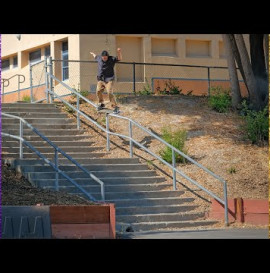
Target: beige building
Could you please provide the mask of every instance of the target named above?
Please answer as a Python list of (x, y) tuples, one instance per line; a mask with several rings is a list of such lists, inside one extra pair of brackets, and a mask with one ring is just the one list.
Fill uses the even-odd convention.
[[(18, 89), (18, 80), (17, 74), (24, 75), (25, 81), (19, 85), (20, 89), (30, 88), (30, 81), (29, 66), (33, 65), (32, 78), (32, 85), (37, 86), (44, 84), (44, 62), (45, 56), (50, 56), (54, 59), (61, 60), (67, 60), (94, 61), (89, 52), (92, 51), (98, 54), (105, 49), (112, 55), (116, 55), (116, 51), (118, 47), (122, 48), (123, 62), (129, 62), (209, 66), (227, 66), (226, 57), (221, 34), (106, 34), (26, 34), (18, 35), (5, 33), (2, 37), (2, 79), (8, 79), (13, 76), (8, 86), (2, 86), (2, 92), (9, 92)], [(167, 78), (178, 79), (183, 86), (183, 81), (197, 83), (207, 94), (207, 69), (201, 68), (163, 66), (135, 65), (136, 91), (140, 90), (148, 83), (154, 88), (161, 81)], [(54, 62), (53, 72), (56, 77), (76, 89), (95, 91), (97, 67), (95, 63), (75, 62), (64, 62)], [(124, 64), (118, 63), (115, 68), (116, 74), (115, 91), (121, 93), (131, 93), (134, 87), (133, 82), (134, 73), (132, 64)], [(211, 69), (211, 79), (221, 79), (228, 80), (228, 71), (224, 69)], [(36, 87), (35, 92), (35, 97), (42, 97), (44, 93), (43, 87)], [(66, 91), (55, 81), (55, 90), (63, 95)], [(23, 81), (23, 77), (19, 78)]]

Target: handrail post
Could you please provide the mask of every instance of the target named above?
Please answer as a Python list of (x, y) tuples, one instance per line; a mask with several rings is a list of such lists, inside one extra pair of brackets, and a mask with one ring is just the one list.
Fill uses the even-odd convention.
[(51, 100), (51, 104), (54, 100), (53, 89), (53, 80), (51, 76), (53, 73), (52, 61), (52, 57), (50, 55), (49, 60), (49, 68), (50, 80), (50, 84), (51, 96), (50, 94)]
[(207, 67), (207, 74), (208, 88), (208, 96), (210, 96), (210, 67)]
[(45, 59), (44, 63), (45, 62), (44, 66), (45, 74), (45, 81), (46, 91), (45, 89), (46, 95), (46, 100), (48, 104), (49, 102), (49, 93), (48, 89), (49, 89), (48, 83), (48, 79), (47, 68), (48, 67), (47, 64), (48, 60), (46, 56), (45, 55)]
[(224, 204), (225, 214), (225, 226), (228, 226), (229, 225), (228, 212), (228, 205), (227, 190), (227, 185), (228, 184), (224, 183), (224, 202), (225, 206)]
[(32, 75), (32, 66), (31, 63), (29, 67), (30, 77), (30, 94), (31, 104), (33, 101), (33, 90)]
[(172, 167), (173, 173), (173, 190), (176, 190), (176, 173), (175, 169), (176, 165), (175, 154), (175, 152), (172, 148), (172, 163), (173, 169)]
[(79, 101), (80, 99), (78, 95), (77, 96), (77, 105), (76, 103), (77, 111), (77, 129), (80, 129), (80, 121), (79, 106)]
[(106, 130), (107, 144), (107, 151), (111, 150), (110, 149), (110, 142), (109, 127), (109, 115), (110, 114), (106, 113)]
[(132, 133), (132, 123), (129, 119), (129, 134), (130, 142), (129, 140), (130, 146), (130, 156), (132, 159), (133, 155), (133, 148)]
[(23, 123), (21, 119), (20, 120), (20, 126), (19, 130), (20, 140), (20, 145), (19, 149), (20, 159), (23, 159), (23, 144), (22, 146), (23, 140), (22, 141), (23, 135)]
[(133, 91), (135, 96), (136, 94), (136, 70), (135, 72), (136, 65), (134, 61), (133, 63)]
[(55, 166), (57, 170), (55, 174), (55, 190), (58, 191), (59, 191), (59, 180), (58, 165), (58, 151), (55, 147)]
[(104, 188), (104, 184), (101, 184), (101, 197), (102, 201), (105, 201), (105, 195)]
[(18, 74), (18, 101), (20, 101), (20, 77)]

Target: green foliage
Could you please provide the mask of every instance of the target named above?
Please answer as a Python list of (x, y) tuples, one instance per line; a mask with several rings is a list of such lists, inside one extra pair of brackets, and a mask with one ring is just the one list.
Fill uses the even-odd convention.
[(27, 102), (31, 102), (31, 97), (29, 95), (25, 95), (22, 97), (22, 101)]
[[(89, 95), (89, 91), (87, 90), (79, 90), (78, 88), (78, 90), (74, 88), (73, 89), (79, 93), (84, 97), (87, 97)], [(77, 99), (77, 95), (73, 93), (71, 96), (72, 96), (72, 97)], [(85, 101), (81, 98), (79, 98), (80, 103), (84, 102)]]
[[(187, 138), (187, 133), (185, 130), (177, 129), (179, 130), (173, 132), (171, 128), (169, 127), (163, 127), (162, 130), (162, 137), (163, 139), (174, 147), (186, 154), (188, 152), (187, 151), (184, 146), (185, 146), (185, 142)], [(160, 154), (163, 159), (169, 163), (172, 163), (172, 149), (166, 146), (165, 148), (160, 151)], [(176, 162), (185, 163), (186, 163), (186, 159), (177, 153), (175, 151), (175, 158)]]
[(182, 92), (182, 88), (181, 90), (180, 87), (175, 85), (173, 81), (170, 78), (169, 80), (165, 82), (165, 86), (164, 90), (160, 91), (160, 94), (172, 95), (179, 94)]
[(152, 95), (152, 89), (146, 77), (145, 79), (146, 85), (144, 86), (142, 90), (138, 91), (138, 94), (141, 96), (148, 95)]
[(236, 168), (233, 166), (229, 168), (228, 171), (230, 174), (236, 173)]
[(253, 144), (261, 144), (269, 139), (269, 124), (268, 109), (266, 106), (263, 110), (259, 111), (251, 110), (249, 109), (246, 101), (243, 101), (242, 104), (243, 107), (242, 112), (245, 123), (243, 127), (244, 130), (247, 138), (252, 141)]
[(74, 110), (70, 107), (71, 106), (66, 105), (65, 104), (63, 109), (65, 109), (63, 110), (71, 114), (72, 114), (76, 111)]
[(231, 101), (230, 90), (222, 88), (223, 87), (218, 86), (216, 87), (212, 87), (210, 90), (210, 95), (208, 99), (209, 106), (214, 110), (220, 113), (223, 113), (228, 111), (231, 105)]

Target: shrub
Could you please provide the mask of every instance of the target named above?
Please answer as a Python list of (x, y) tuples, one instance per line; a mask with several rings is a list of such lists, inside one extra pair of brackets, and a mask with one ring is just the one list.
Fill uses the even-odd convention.
[(223, 113), (228, 111), (231, 105), (231, 101), (230, 90), (222, 88), (223, 87), (218, 86), (216, 87), (212, 87), (210, 90), (210, 95), (208, 101), (210, 107), (214, 110), (218, 112)]
[(27, 102), (31, 102), (31, 97), (29, 95), (25, 95), (22, 97), (22, 101)]
[(243, 107), (242, 112), (245, 123), (243, 127), (244, 130), (247, 138), (252, 141), (253, 144), (262, 144), (263, 142), (268, 140), (269, 136), (269, 127), (268, 108), (266, 107), (260, 111), (251, 110), (249, 109), (246, 101), (243, 101), (242, 105)]
[(165, 94), (169, 95), (180, 94), (182, 91), (179, 86), (177, 86), (173, 83), (171, 79), (169, 79), (169, 80), (165, 82), (165, 87), (163, 91), (160, 91), (160, 94)]
[(138, 94), (141, 95), (152, 95), (152, 89), (146, 77), (145, 79), (146, 85), (144, 86), (142, 90), (138, 91)]
[[(184, 146), (185, 146), (185, 142), (187, 137), (187, 133), (185, 130), (177, 129), (179, 130), (173, 132), (171, 128), (169, 127), (165, 127), (163, 128), (162, 129), (162, 137), (163, 139), (174, 147), (186, 154), (188, 152), (187, 151)], [(160, 154), (163, 159), (169, 163), (172, 163), (172, 149), (166, 146), (165, 148), (160, 151)], [(186, 159), (177, 153), (175, 153), (175, 158), (176, 162), (185, 163)]]

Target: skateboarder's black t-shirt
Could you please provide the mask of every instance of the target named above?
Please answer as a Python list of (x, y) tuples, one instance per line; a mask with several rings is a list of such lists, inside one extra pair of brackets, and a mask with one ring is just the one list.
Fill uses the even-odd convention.
[(101, 59), (103, 58), (99, 55), (97, 55), (95, 59), (97, 60), (98, 64), (98, 72), (97, 79), (100, 80), (107, 82), (110, 81), (114, 80), (114, 67), (115, 63), (119, 61), (117, 57), (112, 56), (108, 56), (108, 60), (106, 62)]

